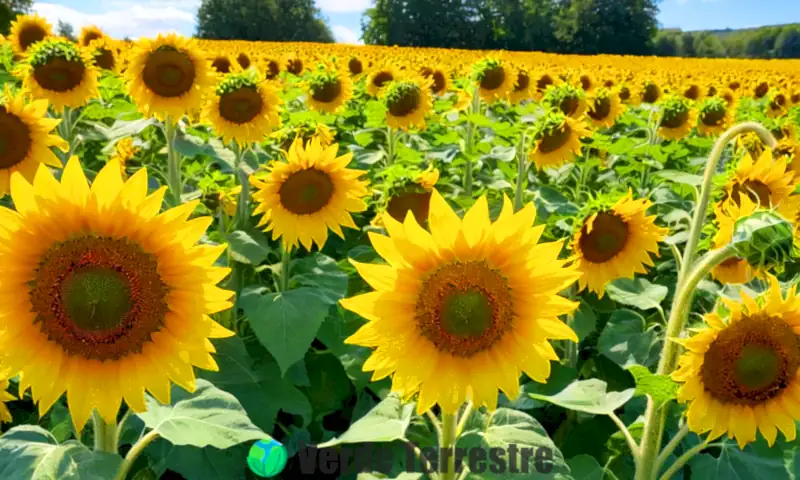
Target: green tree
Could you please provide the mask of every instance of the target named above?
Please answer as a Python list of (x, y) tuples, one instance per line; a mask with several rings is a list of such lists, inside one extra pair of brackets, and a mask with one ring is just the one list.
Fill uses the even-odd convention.
[(653, 39), (657, 31), (656, 17), (658, 10), (655, 0), (562, 0), (562, 12), (559, 19), (556, 35), (569, 53), (594, 54), (629, 54), (640, 55), (651, 54), (653, 50)]
[(783, 29), (776, 39), (774, 50), (774, 56), (780, 58), (800, 58), (800, 28), (796, 27), (788, 27)]
[(0, 34), (7, 35), (10, 30), (10, 25), (17, 15), (30, 13), (32, 8), (33, 0), (0, 0)]
[(489, 44), (485, 48), (525, 51), (554, 51), (558, 49), (559, 45), (555, 35), (555, 21), (558, 10), (555, 0), (488, 0), (485, 5), (482, 19), (485, 25), (489, 26), (492, 34)]
[(76, 41), (76, 38), (74, 34), (74, 27), (70, 24), (61, 20), (59, 20), (56, 27), (56, 34), (63, 37), (67, 38), (73, 41)]
[(654, 54), (658, 56), (680, 56), (682, 52), (682, 36), (676, 32), (659, 31), (654, 40)]
[(694, 36), (694, 46), (695, 56), (705, 58), (717, 58), (726, 56), (725, 48), (719, 38), (715, 35), (707, 33), (705, 33)]
[(197, 36), (201, 38), (273, 41), (300, 41), (333, 42), (333, 35), (312, 0), (202, 0), (197, 16)]
[(680, 56), (685, 57), (696, 57), (696, 52), (694, 48), (694, 42), (695, 36), (690, 32), (683, 32), (681, 39), (681, 51)]

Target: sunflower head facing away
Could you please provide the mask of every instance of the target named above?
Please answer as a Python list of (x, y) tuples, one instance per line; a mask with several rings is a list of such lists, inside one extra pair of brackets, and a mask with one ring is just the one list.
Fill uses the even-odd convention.
[(204, 111), (204, 117), (225, 142), (235, 141), (242, 146), (261, 141), (272, 130), (279, 127), (281, 123), (278, 108), (281, 101), (276, 89), (260, 78), (259, 72), (253, 68), (242, 72), (227, 74), (219, 83), (207, 102)]
[(11, 24), (9, 39), (13, 52), (18, 55), (23, 55), (30, 46), (52, 35), (52, 25), (44, 18), (36, 14), (32, 15), (19, 15)]
[(174, 34), (160, 35), (155, 40), (145, 39), (139, 40), (129, 55), (130, 63), (125, 73), (128, 83), (128, 91), (142, 113), (147, 116), (153, 116), (161, 120), (171, 117), (176, 122), (187, 113), (199, 111), (202, 107), (204, 96), (214, 83), (215, 77), (214, 72), (202, 53), (195, 45), (194, 41)]
[(386, 87), (383, 93), (383, 99), (387, 109), (386, 122), (390, 127), (406, 130), (413, 126), (422, 129), (426, 128), (425, 116), (432, 108), (431, 86), (432, 80), (417, 76), (411, 76), (394, 81)]
[(225, 247), (196, 245), (212, 222), (210, 217), (187, 220), (199, 202), (192, 202), (159, 214), (166, 187), (148, 195), (147, 171), (141, 169), (124, 183), (117, 162), (108, 162), (89, 186), (77, 156), (67, 162), (59, 183), (45, 166), (40, 167), (32, 184), (16, 173), (11, 179), (11, 194), (17, 210), (0, 209), (0, 272), (5, 280), (0, 286), (0, 296), (11, 299), (0, 306), (0, 365), (21, 373), (20, 393), (30, 390), (42, 416), (65, 392), (74, 427), (80, 431), (95, 408), (107, 424), (115, 421), (122, 400), (135, 412), (146, 411), (144, 391), (148, 390), (159, 402), (169, 403), (171, 382), (193, 392), (195, 385), (193, 366), (212, 371), (218, 368), (210, 354), (215, 351), (208, 339), (233, 335), (212, 320), (209, 315), (228, 309), (233, 292), (220, 289), (215, 285), (229, 275), (229, 269), (212, 266)]
[(367, 172), (346, 168), (353, 156), (352, 152), (342, 156), (337, 156), (339, 145), (334, 144), (324, 148), (316, 136), (304, 145), (302, 138), (298, 137), (289, 150), (286, 161), (273, 161), (267, 175), (260, 178), (253, 176), (250, 181), (254, 188), (253, 198), (257, 205), (253, 215), (264, 214), (259, 224), (266, 231), (272, 231), (273, 240), (280, 238), (287, 249), (294, 248), (300, 243), (309, 251), (315, 242), (320, 249), (327, 241), (328, 228), (344, 239), (341, 227), (357, 228), (350, 214), (366, 210), (366, 203), (361, 199), (368, 194), (367, 181), (358, 179)]
[(507, 66), (502, 60), (494, 58), (485, 58), (476, 63), (473, 67), (473, 76), (478, 89), (478, 93), (481, 98), (489, 103), (506, 98), (513, 89), (517, 78), (512, 72), (508, 70)]
[(700, 134), (710, 136), (719, 136), (728, 128), (732, 121), (732, 115), (730, 106), (724, 98), (718, 96), (714, 96), (706, 99), (702, 102), (698, 110), (698, 116), (697, 129)]
[(78, 40), (78, 44), (84, 47), (89, 46), (91, 42), (102, 38), (106, 37), (105, 33), (98, 27), (94, 25), (85, 26), (81, 29)]
[(655, 222), (657, 216), (648, 216), (646, 212), (652, 204), (647, 199), (633, 200), (631, 192), (630, 192), (608, 208), (590, 208), (591, 213), (584, 218), (573, 238), (571, 248), (577, 259), (576, 264), (582, 275), (578, 282), (581, 291), (587, 288), (602, 298), (608, 283), (621, 278), (634, 278), (636, 273), (647, 274), (646, 266), (653, 266), (651, 255), (658, 256), (659, 244), (668, 233), (668, 229), (657, 226)]
[(348, 101), (353, 96), (353, 90), (352, 81), (349, 76), (335, 68), (329, 68), (319, 64), (317, 69), (312, 73), (306, 82), (307, 94), (307, 103), (311, 109), (329, 113), (334, 113)]
[(72, 42), (58, 37), (49, 37), (44, 40), (36, 43), (28, 49), (24, 63), (20, 65), (17, 73), (24, 77), (23, 86), (35, 98), (47, 99), (57, 111), (67, 107), (73, 108), (82, 106), (92, 98), (99, 96), (97, 74), (94, 59), (88, 49), (82, 49)]
[(519, 376), (522, 371), (537, 382), (545, 382), (550, 374), (550, 361), (559, 359), (549, 340), (564, 339), (578, 341), (575, 333), (558, 318), (576, 309), (576, 304), (558, 294), (575, 281), (579, 274), (559, 256), (562, 243), (538, 243), (545, 227), (533, 227), (535, 208), (531, 203), (516, 214), (507, 197), (499, 218), (492, 224), (486, 198), (479, 199), (463, 218), (459, 218), (435, 189), (430, 200), (429, 231), (422, 228), (410, 213), (401, 224), (388, 214), (383, 217), (388, 236), (369, 233), (373, 246), (388, 264), (381, 265), (352, 262), (360, 274), (375, 291), (340, 301), (343, 307), (362, 316), (368, 322), (345, 342), (375, 348), (363, 369), (373, 372), (373, 381), (392, 376), (392, 389), (408, 399), (418, 393), (417, 411), (421, 414), (438, 404), (445, 413), (454, 413), (467, 399), (493, 410), (497, 407), (498, 388), (511, 398), (519, 396)]
[(735, 440), (741, 448), (755, 440), (758, 431), (772, 447), (780, 430), (789, 443), (796, 438), (795, 422), (800, 419), (800, 382), (797, 375), (800, 364), (800, 300), (796, 295), (794, 285), (785, 295), (775, 277), (770, 277), (770, 289), (760, 298), (754, 299), (741, 292), (742, 303), (723, 299), (726, 313), (715, 312), (705, 316), (706, 325), (690, 338), (678, 340), (686, 349), (672, 378), (681, 384), (678, 394), (678, 401), (688, 403), (687, 422), (690, 430), (699, 434), (709, 433), (709, 441), (725, 434)]
[(10, 176), (17, 171), (32, 182), (40, 163), (59, 168), (63, 165), (49, 147), (55, 147), (67, 152), (69, 144), (56, 134), (50, 134), (62, 120), (46, 117), (48, 105), (47, 100), (36, 100), (26, 103), (23, 95), (13, 96), (7, 87), (0, 99), (0, 198), (9, 192)]
[(687, 99), (677, 96), (668, 96), (661, 104), (661, 118), (658, 130), (660, 137), (671, 140), (679, 140), (685, 137), (695, 125), (695, 115)]
[(538, 119), (534, 136), (534, 144), (529, 156), (530, 160), (539, 168), (556, 167), (571, 161), (576, 157), (581, 155), (581, 138), (592, 136), (590, 132), (582, 121), (572, 119), (557, 110), (553, 110)]

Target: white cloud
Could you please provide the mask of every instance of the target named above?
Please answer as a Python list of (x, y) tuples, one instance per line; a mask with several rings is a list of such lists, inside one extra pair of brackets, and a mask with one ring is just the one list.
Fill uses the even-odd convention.
[(371, 6), (371, 0), (317, 0), (317, 5), (322, 11), (329, 12), (345, 13), (362, 12)]
[(356, 32), (349, 28), (341, 25), (333, 25), (331, 28), (335, 39), (337, 43), (356, 44), (360, 44), (364, 43), (359, 39), (359, 36)]
[[(33, 9), (39, 14), (45, 17), (55, 26), (57, 22), (61, 20), (74, 26), (77, 34), (82, 26), (89, 25), (96, 25), (113, 37), (118, 38), (130, 37), (134, 39), (140, 37), (153, 37), (160, 33), (176, 32), (188, 35), (194, 33), (195, 12), (176, 8), (172, 6), (163, 7), (153, 3), (135, 3), (120, 1), (114, 1), (111, 5), (112, 9), (101, 13), (86, 13), (61, 5), (46, 3), (35, 3)], [(192, 1), (181, 2), (181, 6), (189, 7)]]

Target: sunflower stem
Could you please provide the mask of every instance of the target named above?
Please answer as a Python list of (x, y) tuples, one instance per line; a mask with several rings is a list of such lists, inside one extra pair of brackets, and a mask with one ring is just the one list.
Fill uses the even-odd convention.
[(168, 187), (173, 200), (173, 206), (177, 206), (182, 203), (181, 198), (183, 187), (181, 178), (180, 161), (180, 156), (174, 146), (177, 130), (177, 122), (175, 122), (169, 116), (164, 123), (164, 131), (166, 142), (168, 157)]
[(517, 155), (518, 167), (515, 198), (514, 207), (515, 211), (521, 210), (523, 205), (523, 184), (526, 179), (527, 175), (528, 160), (525, 151), (526, 136), (524, 132), (520, 138), (516, 153)]
[(285, 244), (282, 244), (281, 251), (282, 252), (281, 259), (280, 289), (281, 292), (286, 292), (289, 288), (289, 281), (291, 253), (289, 249)]
[(142, 452), (151, 442), (159, 437), (157, 430), (152, 430), (134, 444), (125, 457), (115, 478), (115, 480), (125, 480), (135, 461)]
[(679, 431), (669, 442), (664, 448), (658, 456), (656, 462), (656, 469), (658, 472), (666, 460), (674, 451), (689, 432), (688, 423), (684, 422)]
[(244, 169), (243, 160), (245, 155), (249, 149), (249, 145), (243, 147), (237, 144), (234, 140), (233, 144), (235, 155), (236, 178), (241, 188), (237, 202), (236, 217), (235, 224), (237, 229), (244, 230), (247, 226), (247, 222), (249, 215), (249, 179)]
[(94, 429), (94, 451), (113, 453), (117, 453), (116, 443), (115, 445), (117, 427), (116, 423), (110, 424), (106, 423), (98, 412), (95, 410), (92, 414), (92, 418)]
[(441, 425), (437, 417), (429, 410), (425, 412), (425, 414), (431, 422), (437, 434), (437, 440), (440, 444), (442, 441), (442, 430)]
[(624, 423), (615, 413), (611, 412), (609, 415), (610, 419), (614, 422), (622, 434), (626, 441), (631, 451), (631, 453), (636, 463), (638, 463), (640, 456), (640, 447), (639, 447)]
[(474, 407), (474, 403), (471, 399), (467, 404), (464, 410), (461, 414), (458, 421), (456, 433), (456, 438), (460, 437), (471, 414)]
[(660, 480), (668, 480), (692, 458), (706, 448), (713, 445), (709, 445), (707, 439), (706, 441), (690, 449), (680, 456), (673, 465), (670, 466), (660, 478)]
[[(473, 121), (468, 121), (465, 142), (466, 163), (465, 182), (465, 192), (468, 197), (472, 197), (473, 189), (472, 185), (473, 181), (473, 161), (472, 157), (473, 153), (473, 147), (475, 131), (475, 125)], [(480, 113), (481, 107), (481, 101), (476, 88), (473, 94), (473, 100), (470, 110), (470, 114), (472, 115)]]
[(441, 480), (454, 480), (456, 476), (455, 459), (455, 449), (457, 438), (457, 430), (458, 426), (456, 413), (442, 413), (442, 438), (440, 446), (440, 458), (447, 458), (447, 466), (441, 465), (442, 470), (440, 475)]
[(393, 127), (387, 127), (387, 131), (386, 135), (387, 139), (387, 166), (394, 164), (395, 148), (395, 133)]

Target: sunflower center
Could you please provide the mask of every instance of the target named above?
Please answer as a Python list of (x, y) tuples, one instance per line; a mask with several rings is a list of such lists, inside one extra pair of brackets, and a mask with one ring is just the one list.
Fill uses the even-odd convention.
[(278, 76), (280, 72), (280, 68), (277, 62), (271, 59), (267, 64), (267, 68), (266, 77), (268, 79), (272, 79)]
[(743, 194), (747, 195), (751, 201), (756, 202), (761, 206), (766, 207), (771, 207), (771, 190), (767, 185), (757, 180), (746, 180), (746, 182), (734, 184), (731, 197), (736, 204), (740, 207), (740, 195)]
[(431, 195), (431, 192), (420, 192), (407, 189), (392, 197), (389, 201), (387, 207), (387, 212), (391, 217), (400, 222), (403, 222), (408, 212), (413, 214), (418, 224), (425, 225), (428, 219)]
[(115, 359), (140, 350), (153, 334), (162, 327), (168, 308), (167, 301), (168, 289), (159, 275), (157, 259), (144, 251), (137, 245), (126, 240), (103, 237), (85, 236), (74, 238), (52, 246), (44, 255), (31, 285), (30, 302), (43, 334), (69, 354), (99, 360)]
[(647, 84), (644, 88), (642, 98), (643, 102), (648, 103), (655, 103), (659, 99), (660, 95), (659, 88), (654, 84)]
[(700, 90), (699, 86), (695, 85), (690, 85), (684, 92), (684, 97), (691, 100), (696, 100), (699, 98), (700, 94)]
[(385, 71), (381, 71), (374, 76), (372, 82), (373, 85), (381, 89), (384, 85), (393, 80), (393, 75), (389, 72)]
[(421, 100), (421, 93), (418, 87), (414, 86), (412, 88), (408, 88), (399, 92), (399, 94), (388, 100), (387, 105), (392, 116), (401, 117), (411, 114), (418, 108)]
[(18, 117), (8, 112), (4, 107), (0, 106), (0, 169), (7, 169), (19, 164), (26, 158), (30, 149), (32, 141), (29, 127)]
[(593, 107), (587, 114), (594, 120), (602, 120), (606, 118), (610, 115), (611, 109), (611, 101), (609, 97), (605, 96), (606, 97), (600, 97), (595, 99)]
[(580, 75), (580, 81), (582, 88), (586, 91), (590, 90), (592, 86), (592, 82), (590, 78), (586, 75), (582, 75), (581, 77)]
[(113, 55), (111, 51), (107, 49), (104, 48), (100, 49), (98, 54), (94, 57), (96, 65), (102, 69), (109, 70), (113, 70), (115, 64), (115, 60)]
[(357, 75), (363, 73), (363, 65), (360, 60), (355, 58), (351, 58), (348, 63), (348, 69), (352, 75)]
[(743, 318), (721, 331), (717, 337), (710, 345), (704, 356), (701, 374), (705, 388), (713, 397), (723, 402), (744, 405), (756, 405), (775, 397), (790, 384), (800, 366), (800, 346), (797, 336), (789, 325), (779, 318), (763, 316)]
[(441, 71), (437, 70), (433, 72), (432, 77), (433, 82), (432, 89), (434, 93), (441, 93), (445, 88), (447, 83), (446, 82), (445, 74)]
[(47, 34), (46, 30), (45, 30), (38, 25), (33, 24), (25, 27), (19, 32), (19, 45), (24, 52), (29, 46), (46, 38)]
[(779, 110), (783, 109), (786, 104), (786, 98), (783, 94), (779, 94), (778, 95), (777, 94), (771, 103), (769, 107), (773, 110)]
[(240, 53), (237, 57), (237, 62), (243, 69), (247, 69), (251, 65), (251, 61), (249, 57), (244, 53)]
[(507, 280), (497, 271), (490, 268), (484, 261), (462, 262), (456, 261), (439, 268), (425, 279), (415, 307), (415, 319), (422, 335), (434, 344), (439, 351), (446, 352), (458, 357), (469, 357), (491, 348), (511, 327), (514, 317), (513, 303)]
[(96, 32), (87, 32), (83, 38), (83, 46), (87, 46), (94, 40), (101, 38), (102, 36), (100, 33)]
[(721, 125), (726, 114), (726, 110), (709, 110), (702, 113), (701, 118), (701, 122), (705, 125), (710, 127), (713, 126), (717, 126)]
[(303, 62), (299, 59), (292, 59), (287, 62), (287, 71), (295, 75), (299, 75), (303, 70)]
[(530, 84), (530, 78), (526, 72), (518, 72), (517, 78), (517, 82), (514, 88), (514, 92), (520, 92), (524, 91), (529, 88)]
[(292, 174), (286, 179), (280, 188), (279, 193), (281, 203), (284, 208), (297, 215), (306, 215), (316, 213), (327, 205), (334, 193), (334, 185), (328, 173), (313, 168), (309, 168)]
[(762, 98), (768, 93), (769, 89), (769, 85), (765, 82), (762, 82), (758, 84), (754, 90), (754, 95), (757, 99), (761, 99)]
[(684, 109), (685, 110), (670, 111), (666, 111), (663, 118), (661, 122), (661, 126), (672, 129), (680, 128), (682, 126), (688, 121), (689, 115), (689, 111)]
[(61, 93), (69, 91), (77, 87), (82, 82), (85, 71), (85, 67), (81, 61), (69, 60), (59, 57), (54, 57), (47, 62), (34, 68), (33, 76), (38, 84), (44, 89)]
[(480, 87), (485, 90), (492, 91), (497, 89), (504, 84), (506, 76), (505, 69), (501, 66), (495, 66), (484, 71), (482, 79), (480, 81)]
[(566, 122), (560, 127), (543, 134), (539, 144), (539, 152), (546, 154), (556, 151), (566, 145), (570, 138), (572, 133), (571, 127)]
[(579, 245), (583, 258), (592, 263), (603, 263), (610, 260), (625, 249), (629, 235), (629, 226), (622, 218), (611, 212), (601, 212), (596, 215), (593, 223), (591, 232), (587, 232), (587, 224), (583, 225)]
[(330, 103), (335, 101), (340, 95), (342, 91), (342, 87), (341, 82), (337, 79), (333, 79), (333, 81), (327, 82), (317, 88), (315, 88), (312, 94), (312, 98), (316, 101), (324, 103)]
[(619, 95), (620, 99), (624, 102), (629, 100), (631, 96), (631, 92), (629, 88), (624, 86), (620, 88)]
[(563, 99), (559, 105), (561, 112), (568, 116), (573, 115), (578, 109), (580, 105), (580, 100), (576, 97), (570, 96)]
[(212, 67), (217, 71), (221, 73), (230, 73), (231, 64), (229, 59), (224, 57), (216, 57), (212, 63)]
[(179, 97), (187, 93), (195, 83), (196, 75), (196, 70), (192, 59), (184, 52), (169, 48), (165, 48), (150, 53), (144, 67), (143, 74), (143, 82), (152, 92), (159, 96), (168, 98)]
[(255, 88), (244, 87), (224, 94), (220, 97), (219, 106), (219, 113), (222, 118), (236, 124), (245, 124), (251, 121), (262, 111), (263, 103), (263, 99)]
[(552, 78), (549, 75), (545, 74), (538, 79), (537, 84), (537, 89), (541, 92), (545, 90), (548, 86), (553, 84), (554, 82)]

